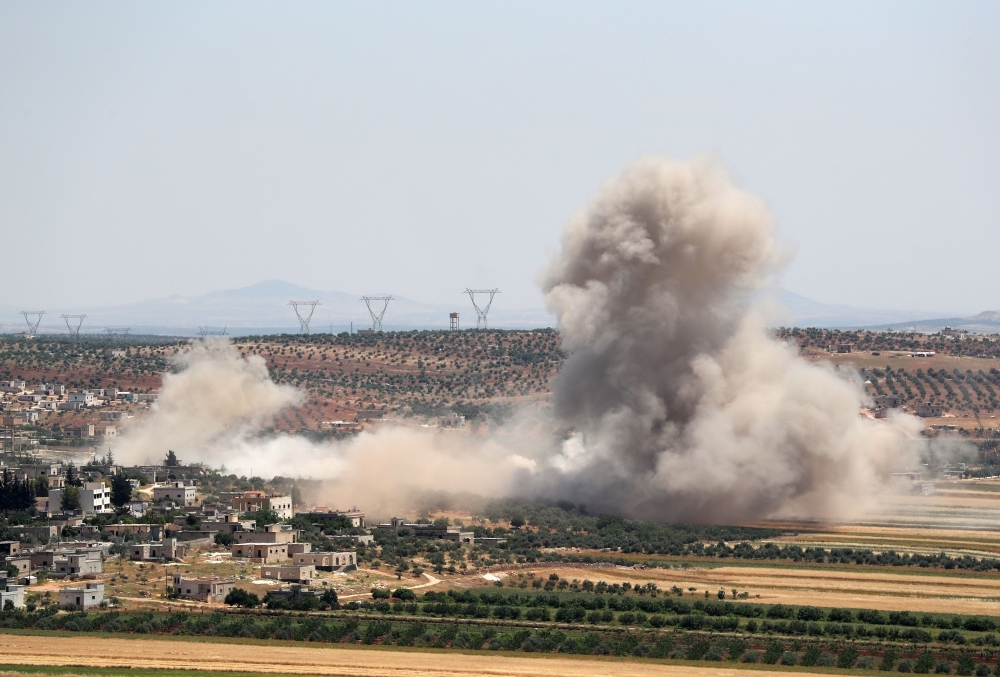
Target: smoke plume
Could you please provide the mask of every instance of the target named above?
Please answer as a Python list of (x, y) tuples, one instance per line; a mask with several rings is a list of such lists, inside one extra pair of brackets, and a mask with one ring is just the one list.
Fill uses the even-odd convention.
[(178, 372), (166, 376), (153, 414), (126, 434), (114, 451), (123, 462), (157, 462), (170, 447), (186, 462), (198, 461), (236, 473), (326, 479), (329, 493), (323, 500), (333, 507), (354, 504), (379, 517), (407, 509), (419, 492), (465, 492), (488, 497), (513, 496), (567, 500), (598, 510), (658, 520), (741, 522), (768, 517), (845, 518), (873, 506), (888, 472), (908, 465), (909, 416), (878, 423), (858, 416), (865, 394), (861, 386), (770, 338), (749, 300), (785, 258), (775, 243), (773, 218), (760, 200), (734, 186), (724, 171), (709, 161), (682, 163), (649, 160), (637, 163), (602, 188), (592, 203), (566, 226), (562, 249), (543, 278), (547, 302), (557, 316), (567, 360), (554, 383), (554, 418), (540, 423), (534, 410), (488, 436), (389, 425), (344, 442), (315, 443), (296, 435), (259, 436), (264, 421), (302, 398), (297, 390), (272, 383), (261, 357), (244, 358), (224, 340), (198, 342), (178, 360)]
[(752, 292), (762, 288), (783, 258), (774, 240), (774, 221), (762, 201), (734, 186), (725, 172), (711, 162), (675, 163), (647, 159), (605, 185), (587, 209), (569, 222), (561, 252), (544, 279), (547, 303), (557, 315), (564, 348), (571, 354), (554, 383), (555, 414), (577, 433), (554, 461), (561, 471), (548, 474), (546, 491), (585, 501), (589, 506), (662, 520), (741, 521), (784, 513), (817, 518), (843, 516), (865, 508), (880, 492), (886, 474), (905, 460), (906, 436), (899, 428), (858, 417), (865, 396), (860, 386), (838, 376), (831, 368), (806, 362), (791, 349), (771, 339), (748, 303)]

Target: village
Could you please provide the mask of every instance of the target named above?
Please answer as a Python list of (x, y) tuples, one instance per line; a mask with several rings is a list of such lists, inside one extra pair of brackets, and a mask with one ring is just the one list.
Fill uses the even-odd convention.
[[(9, 518), (5, 531), (9, 539), (0, 541), (5, 573), (0, 578), (3, 609), (29, 609), (52, 603), (67, 611), (114, 608), (152, 602), (217, 605), (240, 603), (249, 593), (281, 607), (279, 601), (303, 598), (338, 600), (337, 595), (369, 597), (372, 586), (384, 586), (402, 576), (370, 569), (359, 571), (358, 551), (374, 544), (373, 530), (382, 529), (469, 548), (475, 544), (475, 534), (458, 526), (409, 522), (400, 518), (369, 527), (363, 510), (296, 505), (292, 495), (257, 490), (217, 491), (199, 479), (213, 475), (202, 467), (180, 465), (172, 451), (161, 466), (124, 467), (95, 461), (79, 468), (68, 462), (11, 462), (11, 455), (0, 460), (0, 507)], [(441, 581), (418, 570), (415, 588)], [(302, 524), (313, 532), (312, 539), (303, 539)], [(333, 547), (314, 549), (316, 540)], [(46, 496), (29, 496), (42, 490)]]

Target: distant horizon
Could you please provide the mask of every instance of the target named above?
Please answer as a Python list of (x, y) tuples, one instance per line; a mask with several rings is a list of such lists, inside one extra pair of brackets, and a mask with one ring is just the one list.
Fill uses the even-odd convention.
[[(241, 287), (231, 287), (192, 296), (177, 294), (114, 306), (85, 309), (47, 309), (38, 333), (49, 336), (70, 334), (58, 315), (75, 311), (89, 314), (80, 331), (81, 335), (95, 336), (105, 332), (104, 326), (130, 325), (134, 335), (196, 337), (201, 326), (219, 330), (225, 326), (228, 334), (233, 336), (287, 334), (299, 334), (292, 309), (287, 307), (286, 296), (324, 296), (335, 302), (327, 306), (319, 305), (311, 324), (312, 333), (330, 333), (331, 323), (333, 335), (352, 330), (350, 315), (354, 315), (353, 330), (368, 328), (371, 324), (359, 293), (313, 289), (281, 279), (268, 279)], [(802, 319), (789, 326), (856, 329), (943, 320), (956, 321), (976, 317), (945, 312), (927, 312), (846, 306), (818, 301), (777, 286), (767, 292), (782, 305), (792, 319)], [(476, 317), (467, 296), (459, 292), (456, 303), (426, 302), (395, 294), (383, 324), (385, 331), (403, 331), (448, 329), (447, 312), (460, 312), (462, 329), (474, 327)], [(491, 328), (529, 330), (557, 327), (556, 318), (543, 308), (510, 308), (503, 305), (502, 289), (489, 315)], [(142, 313), (142, 309), (162, 303), (162, 312), (168, 314), (194, 305), (193, 313), (241, 312), (240, 318), (232, 317), (232, 323), (197, 321), (179, 322), (147, 315), (145, 321), (131, 322), (127, 313)], [(26, 323), (14, 306), (0, 306), (0, 333), (17, 334), (26, 330)], [(213, 302), (215, 310), (197, 307), (199, 303)], [(340, 313), (335, 317), (322, 317), (325, 311)], [(99, 328), (87, 323), (108, 320)], [(232, 311), (241, 303), (247, 307)], [(777, 320), (773, 326), (786, 326)]]

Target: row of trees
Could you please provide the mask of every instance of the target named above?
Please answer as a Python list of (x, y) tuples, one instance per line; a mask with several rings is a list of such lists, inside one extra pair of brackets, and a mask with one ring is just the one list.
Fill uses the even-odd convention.
[(10, 470), (5, 468), (0, 478), (0, 509), (6, 514), (12, 511), (25, 511), (34, 506), (36, 493), (35, 483), (30, 480), (17, 478)]

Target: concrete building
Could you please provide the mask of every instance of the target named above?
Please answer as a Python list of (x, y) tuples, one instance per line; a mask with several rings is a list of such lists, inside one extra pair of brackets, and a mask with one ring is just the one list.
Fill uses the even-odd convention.
[(0, 392), (15, 393), (22, 393), (26, 388), (26, 382), (22, 380), (14, 380), (10, 381), (0, 381)]
[(354, 508), (348, 511), (332, 510), (324, 506), (316, 506), (307, 516), (311, 522), (332, 522), (342, 516), (347, 519), (351, 526), (357, 528), (365, 528), (365, 522), (366, 514)]
[(103, 562), (98, 550), (96, 554), (92, 551), (76, 552), (53, 558), (51, 569), (54, 574), (77, 575), (81, 576), (85, 575), (102, 573), (102, 568)]
[(875, 407), (881, 409), (886, 409), (899, 408), (902, 404), (902, 398), (898, 395), (881, 395), (873, 397), (874, 401)]
[(290, 525), (278, 524), (274, 524), (265, 526), (264, 531), (235, 531), (233, 535), (235, 543), (285, 543), (289, 544), (293, 543), (297, 540), (298, 530), (293, 529)]
[(5, 578), (0, 577), (0, 609), (6, 609), (9, 603), (14, 609), (24, 608), (24, 588), (25, 586), (10, 582)]
[(933, 404), (926, 402), (914, 407), (913, 414), (920, 417), (941, 417), (944, 412), (943, 406)]
[(355, 552), (347, 551), (349, 552), (305, 552), (296, 554), (292, 557), (295, 564), (301, 566), (311, 566), (319, 570), (325, 570), (329, 571), (338, 570), (355, 570), (357, 567), (356, 556)]
[(463, 428), (465, 424), (465, 416), (453, 413), (454, 412), (439, 417), (438, 422), (439, 427), (446, 428)]
[(282, 519), (289, 519), (293, 517), (293, 506), (291, 497), (277, 494), (267, 495), (259, 491), (247, 491), (242, 496), (232, 497), (232, 507), (235, 511), (243, 513), (248, 512), (255, 512), (261, 510), (272, 510)]
[(44, 476), (48, 483), (49, 489), (57, 489), (65, 486), (65, 477), (62, 464), (49, 464), (28, 464), (20, 466), (19, 470), (26, 478), (34, 480)]
[(289, 560), (288, 549), (288, 543), (257, 543), (249, 542), (247, 543), (234, 543), (231, 547), (231, 553), (234, 558), (244, 558), (253, 562), (257, 562), (266, 564), (271, 563), (285, 562)]
[(474, 544), (474, 532), (463, 532), (460, 527), (444, 527), (431, 524), (420, 524), (408, 523), (401, 518), (393, 517), (389, 523), (377, 525), (377, 529), (392, 529), (398, 534), (407, 532), (418, 538), (425, 538), (439, 540), (448, 540), (470, 546)]
[(71, 403), (79, 403), (86, 407), (95, 406), (96, 402), (95, 401), (94, 396), (91, 392), (85, 390), (75, 391), (70, 393), (67, 400)]
[(127, 412), (119, 410), (115, 410), (111, 411), (103, 411), (99, 413), (99, 420), (103, 422), (119, 422), (125, 419), (127, 415)]
[(222, 602), (235, 585), (235, 578), (189, 578), (181, 574), (173, 574), (171, 589), (173, 593), (184, 598), (194, 599), (205, 602)]
[[(111, 500), (111, 488), (102, 482), (87, 482), (79, 491), (80, 512), (87, 516), (110, 513), (114, 512)], [(62, 505), (62, 495), (67, 490), (63, 487), (56, 489), (50, 489), (45, 512), (50, 514), (62, 512), (64, 509)]]
[(282, 565), (262, 566), (261, 571), (261, 577), (265, 579), (301, 583), (307, 583), (313, 579), (315, 575), (315, 568), (311, 565), (299, 565)]
[(96, 426), (95, 431), (96, 436), (100, 437), (104, 437), (106, 439), (116, 438), (117, 434), (117, 430), (115, 426), (111, 425), (107, 425), (103, 426)]
[(100, 582), (87, 582), (85, 587), (74, 587), (64, 588), (59, 591), (59, 599), (58, 604), (61, 609), (74, 610), (85, 610), (90, 608), (99, 607), (104, 600), (104, 583)]
[[(63, 429), (63, 433), (66, 438), (73, 439), (83, 439), (95, 437), (95, 424), (84, 424), (79, 426), (68, 426)], [(80, 409), (79, 403), (74, 403), (64, 403), (72, 406), (67, 409)]]
[(14, 557), (20, 555), (20, 542), (11, 540), (12, 541), (0, 541), (0, 557)]
[(167, 538), (160, 542), (155, 542), (135, 544), (131, 547), (130, 558), (135, 561), (154, 560), (158, 560), (169, 561), (181, 559), (186, 555), (186, 546), (178, 543), (176, 538)]
[(195, 504), (196, 500), (196, 491), (194, 485), (189, 483), (177, 481), (161, 487), (155, 487), (153, 490), (154, 502), (167, 501), (172, 501), (185, 506), (190, 506)]

